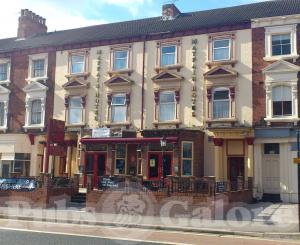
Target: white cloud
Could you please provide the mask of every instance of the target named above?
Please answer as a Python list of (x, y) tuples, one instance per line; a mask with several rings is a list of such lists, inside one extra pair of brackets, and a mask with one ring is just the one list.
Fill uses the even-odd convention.
[[(61, 30), (93, 25), (105, 23), (107, 22), (103, 20), (92, 19), (88, 19), (81, 14), (80, 11), (72, 10), (72, 6), (68, 5), (70, 7), (62, 6), (58, 0), (56, 4), (55, 1), (48, 2), (46, 1), (22, 0), (9, 0), (11, 1), (6, 1), (4, 9), (2, 9), (0, 17), (0, 22), (6, 24), (2, 24), (1, 27), (0, 38), (15, 37), (17, 33), (18, 23), (18, 18), (20, 15), (20, 9), (27, 8), (39, 15), (46, 18), (46, 23), (48, 27), (48, 31)], [(69, 4), (72, 2), (68, 0)], [(67, 0), (63, 3), (66, 4)]]

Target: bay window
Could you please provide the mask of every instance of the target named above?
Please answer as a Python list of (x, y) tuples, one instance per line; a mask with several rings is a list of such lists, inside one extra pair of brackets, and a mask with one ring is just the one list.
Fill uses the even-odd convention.
[(176, 120), (176, 103), (175, 92), (173, 91), (163, 91), (165, 92), (160, 92), (159, 97), (159, 121), (162, 122), (171, 121)]
[(192, 176), (193, 174), (193, 142), (182, 142), (182, 175), (185, 176)]
[(229, 89), (225, 88), (218, 88), (220, 89), (215, 89), (213, 93), (213, 119), (220, 119), (229, 118), (230, 114), (230, 93)]
[(272, 88), (272, 94), (273, 112), (273, 116), (276, 117), (292, 116), (292, 94), (291, 87), (287, 86), (277, 86)]
[(127, 109), (126, 98), (126, 94), (116, 94), (112, 96), (111, 107), (111, 120), (113, 123), (122, 122), (126, 122), (127, 118)]
[(69, 98), (68, 116), (68, 123), (71, 124), (78, 124), (82, 123), (83, 108), (82, 103), (82, 98), (78, 96), (74, 96)]

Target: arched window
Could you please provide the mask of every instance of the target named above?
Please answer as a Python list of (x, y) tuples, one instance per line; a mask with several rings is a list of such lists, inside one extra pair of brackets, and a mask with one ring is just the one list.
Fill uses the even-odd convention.
[(287, 86), (277, 86), (272, 88), (272, 94), (273, 112), (273, 116), (275, 117), (292, 116), (292, 94), (291, 87)]
[(31, 103), (31, 119), (30, 121), (31, 125), (41, 124), (41, 117), (42, 113), (41, 100), (37, 99), (38, 100), (33, 100)]
[(220, 119), (229, 118), (230, 112), (230, 96), (229, 89), (227, 88), (218, 88), (213, 91), (213, 118), (216, 119)]

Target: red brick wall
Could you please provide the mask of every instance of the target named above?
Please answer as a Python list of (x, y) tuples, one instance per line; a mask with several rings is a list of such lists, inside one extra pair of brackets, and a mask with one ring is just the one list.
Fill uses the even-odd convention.
[[(28, 76), (28, 69), (29, 53), (25, 52), (16, 52), (11, 55), (11, 84), (8, 86), (11, 91), (9, 104), (8, 119), (8, 132), (14, 133), (23, 132), (23, 127), (25, 123), (25, 99), (26, 95), (22, 89), (27, 85), (27, 81), (25, 80)], [(56, 53), (52, 51), (48, 55), (48, 76), (47, 85), (49, 89), (47, 93), (46, 110), (46, 114), (45, 121), (47, 125), (48, 120), (53, 114), (54, 95), (55, 77)]]
[[(252, 29), (252, 45), (253, 59), (252, 63), (253, 67), (253, 76), (252, 74), (253, 80), (253, 121), (254, 125), (265, 125), (264, 119), (266, 116), (266, 108), (265, 99), (266, 95), (264, 85), (264, 76), (261, 70), (266, 67), (273, 62), (267, 62), (262, 59), (265, 55), (265, 28), (261, 28), (256, 28)], [(300, 51), (300, 31), (299, 27), (297, 31), (298, 45), (298, 54)], [(300, 65), (300, 58), (293, 64)], [(298, 91), (298, 97), (300, 94)], [(300, 91), (299, 85), (298, 90)], [(279, 125), (282, 126), (284, 125)]]

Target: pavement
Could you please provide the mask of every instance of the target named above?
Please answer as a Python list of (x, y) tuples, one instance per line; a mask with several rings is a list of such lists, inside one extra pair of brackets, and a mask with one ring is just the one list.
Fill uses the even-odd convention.
[(203, 219), (201, 214), (196, 212), (195, 213), (172, 217), (164, 216), (158, 217), (133, 215), (122, 213), (116, 214), (98, 213), (78, 207), (68, 208), (61, 202), (58, 209), (37, 209), (13, 207), (0, 207), (0, 218), (5, 219), (29, 221), (35, 221), (76, 224), (81, 225), (104, 226), (133, 228), (169, 231), (198, 233), (242, 236), (266, 238), (285, 239), (296, 239), (300, 240), (300, 236), (298, 222), (298, 205), (288, 204), (276, 204), (266, 203), (246, 204), (230, 211), (224, 219), (219, 217), (213, 220)]

